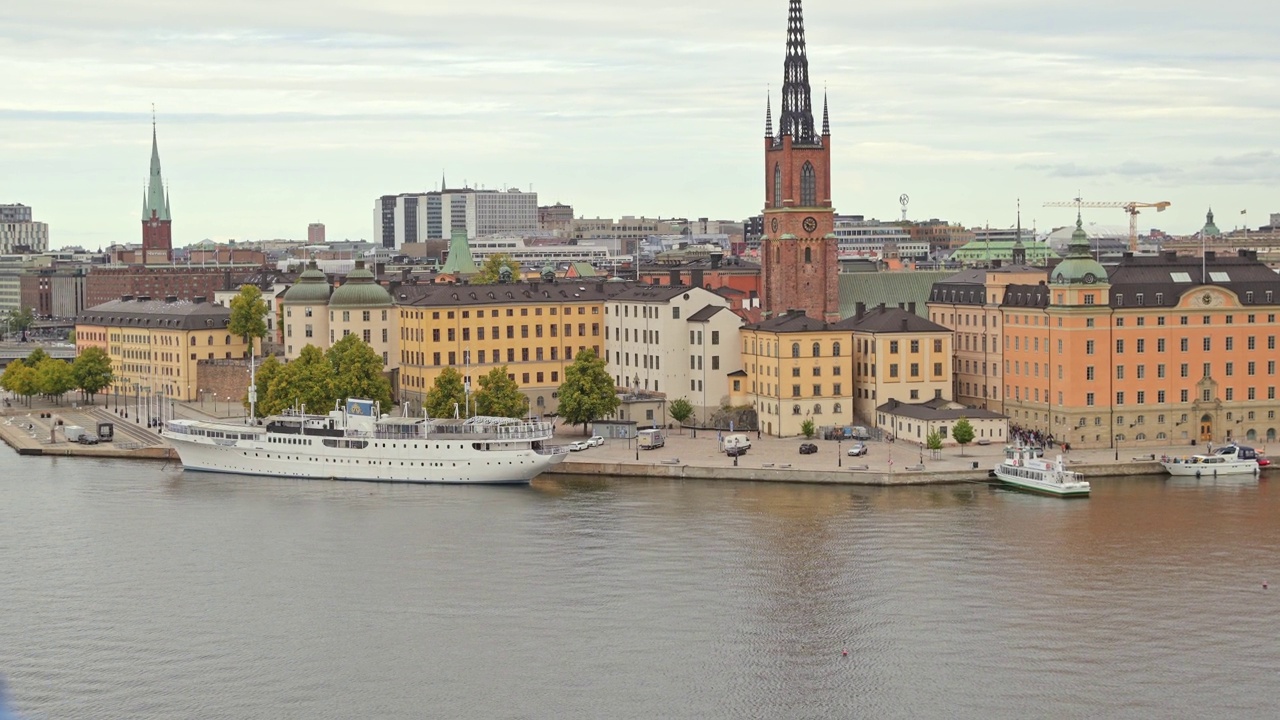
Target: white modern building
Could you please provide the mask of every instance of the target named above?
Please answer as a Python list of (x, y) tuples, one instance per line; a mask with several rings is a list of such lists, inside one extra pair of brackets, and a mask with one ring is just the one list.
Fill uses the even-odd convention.
[(669, 401), (685, 397), (694, 406), (696, 421), (704, 421), (720, 407), (729, 403), (729, 375), (740, 370), (739, 331), (743, 323), (741, 318), (729, 309), (729, 300), (713, 292), (696, 287), (639, 285), (624, 292), (605, 302), (605, 357), (607, 370), (619, 388), (664, 394)]
[(927, 259), (930, 251), (929, 242), (913, 240), (907, 229), (900, 224), (883, 222), (875, 219), (866, 220), (861, 216), (835, 216), (834, 233), (838, 240), (838, 252), (841, 257), (854, 257), (877, 258), (884, 257), (886, 246), (890, 246), (896, 253), (899, 258)]
[(33, 221), (30, 207), (19, 204), (0, 205), (0, 254), (25, 253), (42, 253), (48, 251), (49, 239), (49, 229), (46, 223)]
[(398, 248), (408, 243), (450, 239), (454, 230), (465, 229), (468, 238), (507, 233), (534, 232), (538, 230), (537, 194), (516, 189), (488, 190), (466, 188), (429, 192), (382, 196), (376, 200), (373, 210), (374, 241), (385, 248)]
[(479, 238), (469, 242), (474, 261), (478, 264), (483, 264), (488, 257), (498, 254), (507, 255), (527, 268), (539, 269), (548, 264), (556, 266), (574, 262), (587, 262), (599, 267), (631, 259), (613, 255), (606, 246), (593, 244), (556, 244), (532, 245), (523, 237), (496, 236)]

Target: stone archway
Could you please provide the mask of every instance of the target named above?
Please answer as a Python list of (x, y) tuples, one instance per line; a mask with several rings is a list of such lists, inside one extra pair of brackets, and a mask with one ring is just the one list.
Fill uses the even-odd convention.
[(1200, 440), (1203, 442), (1212, 441), (1213, 437), (1213, 417), (1209, 414), (1203, 414), (1200, 420)]
[(1253, 429), (1249, 429), (1246, 434), (1246, 440), (1251, 442), (1257, 440), (1257, 431)]

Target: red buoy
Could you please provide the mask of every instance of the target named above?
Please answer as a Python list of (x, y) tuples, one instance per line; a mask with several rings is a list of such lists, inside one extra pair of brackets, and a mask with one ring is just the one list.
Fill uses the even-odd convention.
[(844, 649), (842, 652), (842, 656), (845, 657), (847, 657), (849, 653), (847, 649)]

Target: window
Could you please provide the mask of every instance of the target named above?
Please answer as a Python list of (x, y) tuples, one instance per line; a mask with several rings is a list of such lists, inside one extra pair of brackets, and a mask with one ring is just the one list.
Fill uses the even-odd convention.
[(672, 306), (672, 319), (680, 319), (680, 308), (677, 306)]
[(890, 347), (889, 352), (895, 354), (899, 352), (899, 345), (898, 341), (890, 341)]
[(1094, 393), (1086, 393), (1086, 406), (1095, 406), (1095, 397)]
[(1141, 353), (1145, 352), (1145, 339), (1136, 339), (1136, 352)]
[(1180, 352), (1189, 352), (1189, 338), (1180, 338)]
[(718, 345), (720, 341), (720, 331), (712, 331), (711, 336), (711, 345)]
[(839, 342), (835, 342), (833, 345), (832, 357), (840, 357), (841, 353), (841, 345)]
[(890, 372), (889, 373), (889, 377), (894, 378), (898, 377), (898, 366), (895, 362), (894, 364), (890, 364), (889, 368)]
[[(1124, 405), (1124, 391), (1117, 391), (1116, 394), (1116, 402), (1115, 400), (1116, 405)], [(1117, 421), (1120, 422), (1119, 418), (1117, 418)]]
[(920, 345), (919, 340), (910, 340), (910, 353), (918, 353)]
[(1116, 339), (1116, 354), (1124, 354), (1124, 339)]
[(1095, 341), (1089, 339), (1086, 343), (1086, 354), (1091, 355), (1095, 354)]
[(1137, 404), (1145, 404), (1145, 391), (1136, 391), (1136, 398)]
[(807, 265), (812, 263), (812, 251), (810, 247), (804, 247), (804, 261)]
[(792, 352), (792, 358), (800, 358), (800, 347), (799, 343), (793, 343), (791, 348)]
[(1125, 376), (1125, 369), (1123, 365), (1118, 365), (1120, 366), (1116, 366), (1116, 380), (1123, 380)]
[(792, 397), (800, 397), (800, 385), (796, 384), (792, 386)]
[[(782, 173), (780, 164), (775, 164), (773, 190), (773, 207), (782, 207)], [(798, 415), (798, 407), (797, 412)]]
[(1225, 349), (1228, 351), (1232, 351), (1234, 347), (1234, 338), (1228, 336), (1225, 340)]
[(916, 378), (920, 376), (919, 367), (919, 363), (910, 363), (910, 377)]
[(934, 363), (933, 376), (941, 376), (943, 373), (943, 366), (940, 362), (938, 363)]
[(802, 167), (801, 176), (801, 205), (805, 207), (811, 207), (816, 206), (816, 174), (813, 166), (810, 162), (806, 161)]
[(1095, 370), (1094, 366), (1086, 366), (1086, 380), (1093, 381), (1095, 378)]

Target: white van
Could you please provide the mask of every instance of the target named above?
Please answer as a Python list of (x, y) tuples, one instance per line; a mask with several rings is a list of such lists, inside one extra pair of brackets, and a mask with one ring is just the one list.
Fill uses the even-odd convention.
[(744, 434), (731, 434), (723, 438), (722, 443), (722, 450), (727, 451), (732, 448), (745, 451), (751, 447), (751, 443), (748, 436)]
[(662, 430), (658, 428), (639, 430), (637, 436), (637, 441), (639, 449), (656, 449), (664, 446), (665, 442), (665, 437)]

